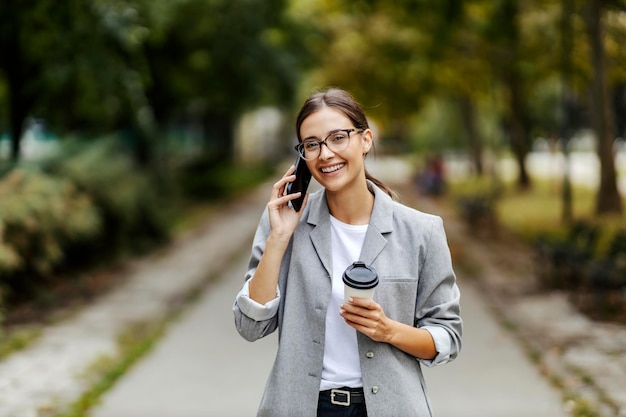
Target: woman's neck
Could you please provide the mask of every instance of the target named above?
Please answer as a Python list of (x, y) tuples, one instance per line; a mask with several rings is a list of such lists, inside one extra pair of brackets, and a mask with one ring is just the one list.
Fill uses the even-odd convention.
[(370, 219), (374, 204), (374, 196), (365, 183), (364, 186), (360, 186), (350, 190), (343, 190), (340, 192), (332, 192), (326, 191), (326, 198), (330, 213), (334, 217), (340, 221), (347, 224), (357, 225), (368, 224)]

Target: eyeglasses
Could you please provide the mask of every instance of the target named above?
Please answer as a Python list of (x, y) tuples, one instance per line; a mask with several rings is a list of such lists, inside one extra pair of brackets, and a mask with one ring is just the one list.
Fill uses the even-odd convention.
[(353, 128), (351, 129), (339, 129), (331, 132), (324, 140), (320, 141), (313, 139), (307, 139), (295, 146), (295, 150), (306, 160), (313, 160), (318, 158), (321, 152), (322, 145), (326, 145), (331, 152), (340, 152), (349, 146), (350, 133), (354, 132), (361, 133), (366, 129), (357, 129)]

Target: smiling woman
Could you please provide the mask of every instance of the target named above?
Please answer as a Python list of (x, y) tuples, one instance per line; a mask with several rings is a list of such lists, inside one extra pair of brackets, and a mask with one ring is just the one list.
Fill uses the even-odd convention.
[[(376, 417), (388, 415), (432, 416), (420, 364), (431, 366), (449, 362), (457, 356), (461, 346), (462, 321), (459, 314), (459, 293), (441, 218), (406, 207), (392, 199), (393, 191), (366, 171), (365, 160), (373, 145), (374, 135), (360, 106), (347, 92), (336, 88), (312, 95), (304, 104), (296, 120), (299, 144), (295, 147), (322, 189), (304, 198), (301, 210), (295, 211), (288, 202), (300, 197), (300, 193), (288, 194), (285, 189), (295, 180), (294, 165), (273, 186), (269, 202), (256, 232), (245, 282), (233, 305), (237, 330), (245, 339), (253, 341), (280, 329), (278, 353), (257, 416), (283, 416), (328, 417), (335, 416)], [(345, 301), (342, 275), (356, 260), (378, 272), (379, 282), (373, 299), (350, 296)]]

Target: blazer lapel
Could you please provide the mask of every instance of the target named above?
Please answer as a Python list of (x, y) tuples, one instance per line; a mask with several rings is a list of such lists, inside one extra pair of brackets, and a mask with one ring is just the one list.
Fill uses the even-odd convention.
[(387, 244), (387, 240), (384, 235), (392, 232), (393, 228), (393, 201), (389, 196), (372, 183), (368, 181), (368, 187), (374, 192), (375, 196), (374, 206), (369, 225), (365, 238), (360, 257), (360, 260), (368, 264), (372, 264)]
[[(372, 264), (387, 244), (386, 234), (393, 231), (393, 201), (389, 196), (368, 180), (368, 187), (374, 192), (375, 198), (372, 214), (359, 259), (368, 264)], [(325, 192), (321, 189), (319, 194), (311, 195), (309, 200), (310, 210), (306, 222), (314, 227), (310, 234), (311, 241), (321, 262), (330, 277), (332, 274), (332, 253), (330, 233), (330, 216), (325, 197)]]
[[(320, 261), (326, 270), (328, 277), (332, 277), (332, 262), (330, 224), (330, 215), (326, 202), (324, 190), (320, 190), (315, 197), (308, 200), (311, 208), (306, 222), (314, 226), (310, 234), (311, 240)], [(309, 196), (313, 197), (314, 195)]]

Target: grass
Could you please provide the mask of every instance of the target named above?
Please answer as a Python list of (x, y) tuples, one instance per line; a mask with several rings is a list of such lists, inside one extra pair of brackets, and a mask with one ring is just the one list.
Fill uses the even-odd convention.
[[(487, 177), (480, 179), (467, 179), (449, 184), (450, 195), (455, 199), (471, 196), (494, 197), (492, 201), (498, 223), (529, 243), (544, 235), (557, 236), (565, 236), (569, 226), (563, 219), (562, 212), (563, 208), (561, 183), (553, 180), (544, 180), (534, 179), (532, 189), (520, 191), (512, 183), (497, 183)], [(572, 194), (572, 220), (584, 220), (599, 226), (603, 232), (600, 237), (596, 250), (598, 255), (607, 247), (613, 232), (626, 229), (626, 215), (612, 215), (598, 216), (594, 214), (597, 191), (582, 187), (573, 187)], [(562, 392), (566, 411), (574, 417), (598, 417), (605, 414), (601, 410), (608, 407), (614, 411), (617, 407), (597, 392), (594, 382), (588, 375), (578, 375), (585, 387), (592, 388), (598, 397), (594, 398), (586, 398), (568, 388), (562, 376), (557, 374), (548, 374), (552, 381)], [(532, 360), (541, 364), (542, 354), (534, 349), (522, 339)], [(626, 209), (626, 196), (622, 196), (624, 209)]]
[[(554, 235), (563, 235), (569, 225), (563, 220), (562, 211), (563, 209), (561, 183), (553, 180), (544, 180), (534, 179), (532, 188), (520, 191), (512, 183), (497, 183), (487, 178), (482, 179), (468, 179), (450, 184), (450, 191), (453, 196), (460, 197), (471, 195), (496, 195), (494, 208), (497, 216), (498, 222), (528, 242), (534, 241), (537, 237), (545, 234)], [(572, 194), (572, 214), (574, 220), (588, 220), (598, 224), (608, 231), (626, 227), (626, 217), (617, 215), (609, 215), (598, 217), (594, 214), (596, 196), (595, 191), (582, 187), (573, 187)], [(626, 209), (626, 195), (623, 200)]]
[(159, 322), (137, 323), (129, 326), (118, 338), (118, 347), (119, 355), (115, 358), (107, 356), (98, 359), (87, 369), (85, 377), (95, 376), (96, 382), (76, 401), (64, 411), (55, 415), (55, 417), (80, 417), (87, 416), (92, 408), (99, 403), (101, 396), (111, 388), (119, 378), (123, 376), (133, 364), (150, 350), (163, 334), (168, 324), (168, 320), (158, 321)]
[(24, 349), (39, 338), (42, 332), (37, 326), (32, 325), (30, 326), (25, 326), (12, 330), (4, 330), (0, 335), (0, 361), (13, 353)]

